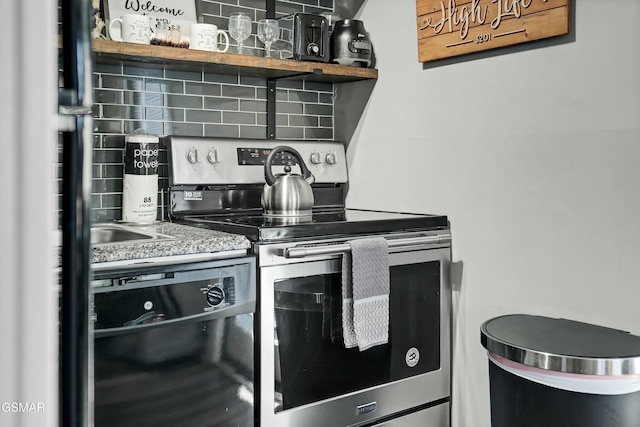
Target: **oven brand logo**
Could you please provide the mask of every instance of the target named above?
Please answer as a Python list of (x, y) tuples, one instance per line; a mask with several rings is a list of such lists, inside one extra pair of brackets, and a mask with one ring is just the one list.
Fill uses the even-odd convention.
[(356, 414), (358, 415), (362, 415), (373, 412), (377, 409), (377, 402), (372, 402), (370, 403), (358, 406), (357, 409)]
[(405, 361), (408, 367), (414, 367), (418, 364), (420, 357), (420, 355), (418, 349), (414, 347), (411, 347), (407, 352), (405, 357)]
[(203, 192), (201, 191), (185, 191), (184, 194), (184, 200), (202, 200), (203, 198)]

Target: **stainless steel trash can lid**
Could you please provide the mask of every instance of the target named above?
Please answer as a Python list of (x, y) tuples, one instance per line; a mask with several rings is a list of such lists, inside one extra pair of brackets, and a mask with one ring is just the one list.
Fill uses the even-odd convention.
[(486, 321), (481, 328), (481, 343), (491, 354), (525, 365), (557, 372), (590, 375), (640, 375), (640, 338), (627, 332), (572, 320), (520, 314), (502, 316)]

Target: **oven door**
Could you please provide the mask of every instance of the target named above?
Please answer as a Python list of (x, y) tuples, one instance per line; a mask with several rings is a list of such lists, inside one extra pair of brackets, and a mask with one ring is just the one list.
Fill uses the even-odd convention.
[[(390, 310), (389, 343), (361, 351), (357, 348), (346, 348), (341, 340), (340, 321), (341, 270), (342, 258), (341, 254), (313, 255), (295, 260), (288, 259), (285, 265), (264, 266), (260, 268), (261, 372), (260, 403), (261, 425), (320, 427), (361, 425), (405, 411), (423, 410), (431, 406), (448, 405), (450, 394), (450, 316), (451, 292), (449, 278), (450, 249), (449, 245), (431, 248), (409, 244), (405, 247), (390, 248)], [(447, 426), (447, 422), (429, 427)]]

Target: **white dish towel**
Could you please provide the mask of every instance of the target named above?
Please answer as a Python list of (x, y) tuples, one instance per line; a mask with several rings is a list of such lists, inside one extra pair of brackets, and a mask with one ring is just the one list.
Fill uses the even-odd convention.
[(375, 237), (349, 241), (351, 252), (346, 252), (343, 257), (342, 280), (342, 316), (344, 344), (346, 348), (357, 347), (362, 351), (374, 346), (388, 343), (389, 332), (389, 294), (390, 290), (388, 252), (387, 239)]

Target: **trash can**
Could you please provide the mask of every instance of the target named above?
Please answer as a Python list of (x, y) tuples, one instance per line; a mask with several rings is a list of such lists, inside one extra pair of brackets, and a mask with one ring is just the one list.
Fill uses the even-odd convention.
[(489, 360), (491, 427), (640, 427), (640, 337), (618, 330), (570, 320), (519, 314), (498, 317), (487, 321), (481, 326), (481, 343), (487, 349)]

